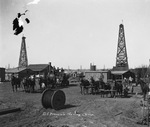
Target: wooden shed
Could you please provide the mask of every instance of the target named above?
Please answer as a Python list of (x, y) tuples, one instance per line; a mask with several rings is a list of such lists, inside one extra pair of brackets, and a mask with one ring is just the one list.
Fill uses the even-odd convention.
[(110, 80), (110, 71), (85, 71), (84, 74), (86, 79), (90, 81), (91, 77), (93, 77), (95, 81), (99, 80), (99, 78), (102, 78), (105, 83), (106, 83), (109, 78)]
[(21, 79), (24, 77), (28, 76), (34, 73), (33, 72), (33, 71), (27, 68), (20, 68), (16, 67), (18, 68), (14, 68), (6, 69), (5, 72), (5, 77), (6, 81), (10, 81), (11, 79), (11, 75), (13, 74), (17, 76)]
[(135, 80), (135, 74), (129, 70), (125, 70), (127, 71), (111, 71), (111, 73), (113, 76), (112, 75), (113, 79), (121, 79), (121, 80), (125, 78), (129, 79), (130, 76), (133, 80), (134, 82)]

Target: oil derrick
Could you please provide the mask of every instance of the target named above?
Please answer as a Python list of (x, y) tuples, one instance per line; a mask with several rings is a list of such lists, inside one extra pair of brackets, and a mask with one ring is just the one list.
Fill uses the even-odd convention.
[(126, 48), (125, 35), (124, 30), (124, 26), (125, 25), (121, 24), (119, 26), (119, 31), (118, 42), (117, 51), (116, 62), (116, 66), (112, 69), (117, 70), (128, 70), (129, 69), (128, 62), (127, 52)]
[(27, 53), (26, 49), (26, 45), (25, 41), (26, 37), (23, 36), (22, 39), (21, 48), (20, 52), (19, 63), (18, 67), (21, 68), (27, 67), (28, 65)]

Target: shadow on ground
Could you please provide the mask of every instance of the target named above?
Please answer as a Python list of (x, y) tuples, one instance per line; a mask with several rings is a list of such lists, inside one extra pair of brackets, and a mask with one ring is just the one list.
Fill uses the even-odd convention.
[(60, 109), (67, 109), (77, 107), (76, 105), (67, 104), (65, 105)]

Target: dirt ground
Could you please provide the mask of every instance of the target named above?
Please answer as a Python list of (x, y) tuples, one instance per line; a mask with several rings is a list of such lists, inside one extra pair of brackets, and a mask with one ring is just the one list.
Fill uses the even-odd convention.
[[(81, 95), (79, 86), (77, 85), (69, 86), (71, 87), (60, 89), (63, 90), (66, 96), (66, 102), (64, 108), (60, 110), (56, 111), (53, 109), (43, 109), (41, 102), (42, 93), (26, 93), (22, 91), (16, 92), (12, 92), (10, 83), (0, 83), (0, 109), (11, 107), (20, 107), (22, 111), (4, 115), (0, 115), (0, 127), (142, 127), (147, 125), (141, 125), (136, 123), (142, 118), (142, 107), (140, 106), (141, 102), (142, 96), (138, 94), (133, 94), (128, 98), (119, 98), (121, 97), (113, 98), (105, 97), (103, 98), (99, 95)], [(135, 87), (134, 93), (138, 93), (141, 92), (139, 87)]]

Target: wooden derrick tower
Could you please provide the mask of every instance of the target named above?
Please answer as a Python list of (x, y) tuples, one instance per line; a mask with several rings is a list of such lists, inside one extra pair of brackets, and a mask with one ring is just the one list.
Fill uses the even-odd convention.
[(18, 67), (21, 68), (27, 67), (28, 65), (27, 53), (26, 49), (26, 45), (25, 41), (26, 37), (23, 36), (22, 39), (21, 48), (20, 52), (19, 63)]
[(126, 48), (125, 35), (124, 30), (124, 26), (125, 25), (121, 24), (119, 26), (118, 44), (117, 49), (116, 62), (116, 66), (112, 69), (117, 70), (128, 70), (129, 69), (128, 62), (127, 52)]

